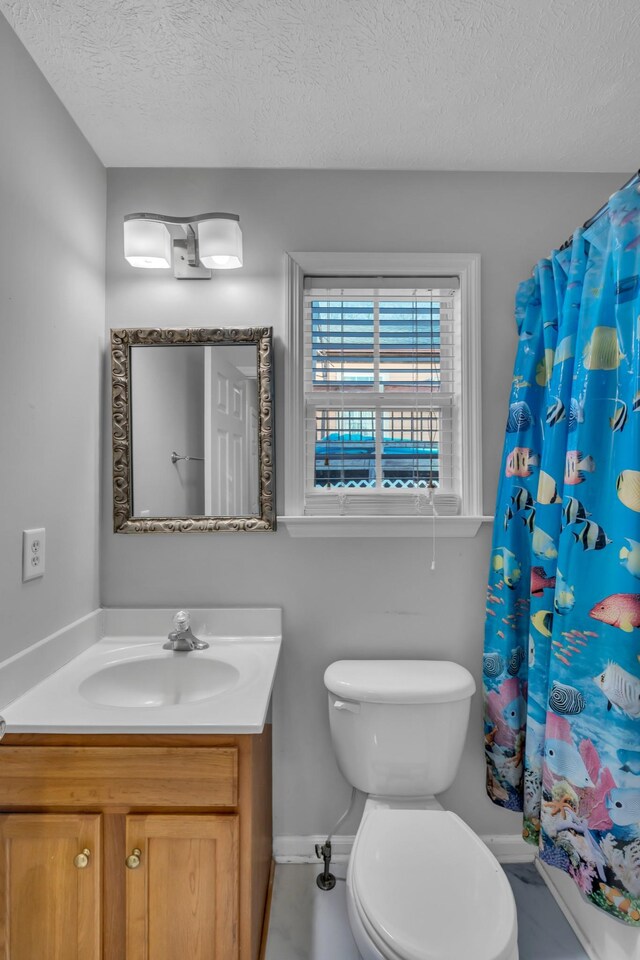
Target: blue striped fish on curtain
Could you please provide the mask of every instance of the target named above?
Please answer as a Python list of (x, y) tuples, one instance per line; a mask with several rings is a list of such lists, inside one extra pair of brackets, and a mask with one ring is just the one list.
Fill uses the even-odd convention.
[(640, 923), (640, 196), (635, 185), (614, 194), (605, 213), (589, 229), (576, 231), (571, 246), (537, 263), (533, 277), (520, 285), (515, 299), (519, 342), (506, 426), (489, 575), (483, 666), (488, 795), (496, 804), (523, 812), (523, 836), (538, 847), (541, 859), (569, 873), (587, 900), (628, 924)]

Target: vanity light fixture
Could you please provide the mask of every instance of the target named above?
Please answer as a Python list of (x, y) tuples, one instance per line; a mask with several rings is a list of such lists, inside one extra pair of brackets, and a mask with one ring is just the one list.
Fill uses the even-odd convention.
[(234, 269), (242, 266), (242, 237), (238, 215), (227, 213), (207, 213), (191, 217), (174, 217), (151, 213), (141, 213), (126, 214), (124, 221), (124, 256), (132, 266), (142, 268), (172, 268), (177, 279), (192, 279), (211, 278), (213, 269)]

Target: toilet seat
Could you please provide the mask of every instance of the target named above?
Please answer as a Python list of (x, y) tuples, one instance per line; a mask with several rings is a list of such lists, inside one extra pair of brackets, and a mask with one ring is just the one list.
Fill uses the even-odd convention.
[(457, 960), (468, 957), (477, 960), (517, 960), (517, 922), (514, 898), (508, 880), (492, 853), (460, 818), (448, 811), (375, 808), (366, 812), (356, 838), (350, 860), (347, 882), (351, 904), (372, 944), (385, 960)]

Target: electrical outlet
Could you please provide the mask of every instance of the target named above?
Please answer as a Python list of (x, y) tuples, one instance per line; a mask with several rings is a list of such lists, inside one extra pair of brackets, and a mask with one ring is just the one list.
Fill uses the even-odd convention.
[(22, 578), (23, 582), (36, 578), (44, 576), (45, 570), (45, 528), (38, 528), (23, 531), (23, 573)]

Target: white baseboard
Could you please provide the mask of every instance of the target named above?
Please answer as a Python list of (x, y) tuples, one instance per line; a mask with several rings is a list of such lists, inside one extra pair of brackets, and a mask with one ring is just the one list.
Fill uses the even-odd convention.
[[(318, 835), (294, 836), (274, 836), (273, 846), (274, 858), (278, 863), (319, 863), (315, 855), (315, 845), (324, 843), (326, 836)], [(499, 861), (505, 863), (526, 862), (534, 860), (536, 848), (528, 844), (518, 835), (489, 835), (481, 837)], [(348, 861), (354, 839), (354, 835), (335, 835), (332, 841), (332, 860), (337, 863)]]
[(514, 835), (481, 835), (481, 839), (489, 848), (499, 862), (504, 863), (515, 863), (532, 862), (537, 854), (537, 847), (527, 843), (519, 833)]
[(640, 960), (640, 930), (609, 916), (583, 899), (576, 885), (565, 872), (536, 860), (536, 866), (545, 883), (584, 949), (590, 960)]
[[(277, 863), (316, 863), (320, 862), (315, 855), (315, 844), (322, 844), (327, 840), (326, 835), (307, 835), (305, 836), (275, 836), (273, 840), (273, 850), (274, 858)], [(332, 838), (332, 862), (347, 862), (356, 836), (350, 835), (337, 835)]]

